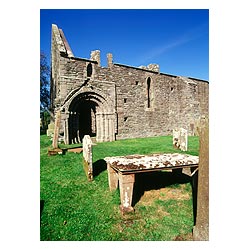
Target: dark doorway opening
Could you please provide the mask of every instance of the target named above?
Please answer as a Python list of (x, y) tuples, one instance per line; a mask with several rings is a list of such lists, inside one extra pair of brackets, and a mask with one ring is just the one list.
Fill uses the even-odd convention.
[(91, 137), (95, 137), (96, 135), (96, 103), (92, 101), (82, 101), (78, 107), (77, 113), (78, 111), (79, 115), (79, 122), (78, 120), (79, 128), (79, 135), (81, 139), (81, 141), (85, 134), (86, 135), (90, 135)]
[(80, 143), (82, 143), (82, 140), (85, 135), (89, 135), (92, 137), (96, 137), (96, 111), (98, 104), (87, 96), (83, 95), (80, 95), (79, 97), (75, 99), (70, 108), (70, 112), (68, 122), (69, 140), (69, 144)]

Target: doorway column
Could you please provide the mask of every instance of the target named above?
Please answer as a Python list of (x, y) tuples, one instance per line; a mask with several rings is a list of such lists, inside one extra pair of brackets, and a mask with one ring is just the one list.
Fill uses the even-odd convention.
[(96, 113), (96, 140), (97, 142), (101, 142), (105, 141), (104, 132), (105, 134), (105, 127), (104, 114), (102, 113)]
[(112, 141), (116, 140), (115, 139), (115, 137), (114, 132), (115, 134), (114, 127), (114, 114), (112, 114), (96, 113), (96, 138), (97, 142)]

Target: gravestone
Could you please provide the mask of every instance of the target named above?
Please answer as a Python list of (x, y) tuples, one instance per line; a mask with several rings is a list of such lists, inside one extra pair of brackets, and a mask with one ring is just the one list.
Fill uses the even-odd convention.
[(200, 142), (199, 157), (198, 183), (197, 190), (198, 188), (197, 197), (197, 204), (196, 223), (193, 229), (193, 239), (196, 241), (209, 241), (209, 127), (208, 118), (201, 118), (200, 137), (199, 144)]
[(84, 170), (86, 174), (89, 181), (92, 181), (93, 179), (93, 173), (92, 156), (92, 141), (89, 135), (85, 135), (83, 139), (82, 145), (83, 149), (83, 164)]
[(52, 137), (54, 133), (54, 129), (55, 125), (54, 122), (50, 122), (50, 124), (48, 124), (48, 128), (46, 132), (47, 132), (47, 136), (51, 137), (51, 135)]
[(186, 129), (182, 128), (178, 129), (174, 129), (173, 132), (173, 144), (174, 148), (179, 149), (183, 151), (187, 151), (188, 147), (188, 131)]
[(59, 133), (60, 125), (61, 113), (59, 109), (56, 114), (55, 124), (54, 127), (54, 131), (52, 145), (53, 149), (59, 148), (58, 147), (58, 141)]

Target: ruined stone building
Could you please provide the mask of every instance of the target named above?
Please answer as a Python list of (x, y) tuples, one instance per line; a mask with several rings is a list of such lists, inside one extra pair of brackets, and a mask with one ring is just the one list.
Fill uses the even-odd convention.
[(100, 63), (100, 50), (92, 51), (89, 59), (75, 57), (64, 35), (63, 31), (53, 24), (52, 29), (51, 64), (51, 109), (54, 115), (51, 120), (54, 120), (57, 112), (60, 111), (59, 133), (66, 144), (77, 143), (82, 142), (83, 136), (87, 134), (96, 138), (96, 142), (111, 141), (118, 139), (170, 135), (175, 127), (182, 127), (188, 130), (190, 135), (195, 134), (196, 125), (201, 115), (208, 115), (208, 97), (209, 89), (207, 81), (161, 73), (157, 64), (151, 64), (147, 66), (136, 67), (115, 63), (113, 61), (112, 54), (107, 54), (107, 67), (102, 67)]

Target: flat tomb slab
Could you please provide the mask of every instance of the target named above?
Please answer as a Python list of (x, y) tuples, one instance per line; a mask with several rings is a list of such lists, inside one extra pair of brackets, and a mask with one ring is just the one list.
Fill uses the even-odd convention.
[(112, 157), (105, 157), (104, 160), (116, 170), (122, 173), (135, 172), (144, 172), (158, 170), (169, 169), (189, 167), (193, 165), (198, 165), (199, 161), (199, 157), (186, 154), (174, 153), (170, 153), (166, 154), (162, 154), (140, 155), (132, 155)]
[(140, 155), (132, 155), (113, 157), (107, 157), (103, 159), (107, 162), (108, 178), (110, 191), (117, 189), (119, 183), (121, 206), (120, 204), (120, 209), (123, 214), (129, 212), (134, 211), (132, 206), (133, 188), (135, 180), (135, 174), (138, 173), (145, 172), (160, 171), (165, 169), (190, 168), (194, 167), (198, 170), (199, 157), (186, 154), (173, 153), (175, 154), (162, 154)]

